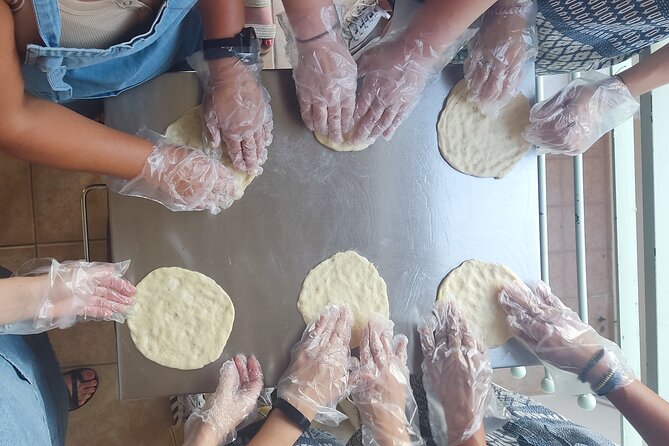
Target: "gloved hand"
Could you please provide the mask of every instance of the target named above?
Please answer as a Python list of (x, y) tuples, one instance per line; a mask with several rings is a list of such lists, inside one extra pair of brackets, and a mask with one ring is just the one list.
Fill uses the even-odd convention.
[(429, 79), (435, 75), (457, 54), (463, 43), (470, 35), (469, 30), (455, 43), (444, 49), (435, 48), (430, 45), (429, 35), (414, 38), (390, 33), (379, 43), (365, 50), (358, 60), (358, 73), (362, 80), (362, 86), (358, 96), (354, 117), (354, 128), (351, 138), (351, 143), (374, 142), (381, 134), (388, 141), (401, 122), (406, 118), (416, 105)]
[(545, 283), (539, 282), (534, 292), (527, 287), (516, 284), (506, 284), (499, 296), (500, 305), (508, 315), (507, 320), (514, 335), (530, 348), (543, 361), (561, 369), (581, 376), (581, 380), (589, 382), (593, 391), (602, 395), (630, 384), (634, 379), (633, 371), (629, 368), (619, 347), (614, 343), (602, 337), (590, 326), (581, 321), (577, 314), (562, 303)]
[(457, 445), (472, 437), (481, 427), (491, 394), (492, 369), (488, 357), (486, 347), (479, 341), (468, 327), (454, 300), (436, 302), (431, 316), (420, 324), (419, 330), (424, 358), (422, 365), (424, 385), (428, 399), (431, 429), (437, 443), (443, 445)]
[(519, 93), (519, 87), (530, 61), (536, 57), (536, 28), (535, 24), (537, 8), (534, 0), (499, 0), (487, 10), (480, 29), (470, 46), (468, 59), (464, 62), (464, 74), (469, 90), (468, 99), (479, 106), (482, 113), (496, 117), (500, 110), (514, 97)]
[(201, 51), (190, 56), (187, 61), (197, 73), (205, 90), (202, 106), (205, 128), (203, 140), (208, 143), (210, 149), (217, 150), (223, 142), (235, 169), (246, 172), (250, 175), (260, 175), (263, 171), (261, 166), (267, 159), (267, 146), (271, 144), (273, 124), (269, 93), (261, 84), (260, 75), (262, 68), (262, 62), (243, 61), (236, 58), (224, 58), (205, 61)]
[(309, 324), (300, 341), (292, 348), (290, 365), (277, 385), (278, 397), (283, 399), (299, 410), (308, 420), (330, 425), (337, 425), (347, 417), (336, 410), (336, 405), (349, 394), (349, 372), (351, 327), (353, 321), (350, 311), (347, 306), (327, 305), (318, 320)]
[(23, 317), (16, 322), (0, 326), (0, 333), (9, 334), (30, 334), (39, 333), (56, 328), (67, 328), (81, 321), (100, 320), (123, 322), (134, 303), (135, 287), (121, 277), (128, 269), (130, 260), (118, 263), (90, 263), (82, 261), (68, 261), (60, 263), (54, 259), (34, 259), (24, 265), (15, 273), (14, 277), (30, 277), (34, 282), (30, 283), (32, 299), (20, 302), (21, 309), (7, 310)]
[[(357, 68), (341, 32), (341, 27), (335, 7), (329, 6), (311, 12), (303, 17), (294, 16), (291, 23), (285, 14), (278, 17), (287, 37), (286, 51), (292, 66), (302, 118), (308, 128), (328, 137), (332, 142), (342, 142), (344, 134), (352, 129), (355, 103)], [(314, 35), (312, 29), (325, 29), (325, 32)]]
[(156, 144), (148, 158), (141, 173), (135, 178), (125, 181), (112, 179), (109, 185), (110, 189), (120, 194), (145, 198), (155, 201), (173, 211), (196, 211), (208, 209), (212, 214), (218, 214), (221, 210), (229, 207), (243, 192), (239, 187), (231, 171), (218, 161), (193, 148), (163, 141)]
[(603, 135), (633, 116), (639, 108), (638, 102), (633, 98), (625, 84), (618, 77), (612, 77), (593, 71), (573, 81), (548, 99), (534, 105), (530, 112), (530, 123), (523, 133), (523, 137), (529, 142), (550, 153), (576, 155), (584, 152)]
[(353, 372), (353, 389), (352, 398), (358, 409), (362, 420), (362, 442), (364, 446), (385, 445), (423, 445), (418, 424), (418, 415), (417, 406), (409, 382), (409, 372), (407, 366), (407, 338), (403, 335), (393, 335), (393, 322), (379, 316), (370, 321), (363, 331), (360, 349), (360, 364)]
[[(263, 377), (260, 364), (254, 355), (247, 359), (245, 355), (238, 355), (232, 360), (227, 361), (221, 366), (219, 382), (215, 393), (210, 396), (202, 409), (195, 409), (187, 421), (185, 434), (186, 440), (185, 445), (212, 444), (221, 445), (228, 444), (236, 439), (236, 427), (252, 413), (263, 387)], [(214, 441), (203, 441), (207, 437)]]

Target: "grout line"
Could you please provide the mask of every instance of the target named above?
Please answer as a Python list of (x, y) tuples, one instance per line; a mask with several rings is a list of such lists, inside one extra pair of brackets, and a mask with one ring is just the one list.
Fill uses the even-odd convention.
[(117, 362), (106, 362), (102, 363), (88, 362), (89, 363), (75, 364), (70, 365), (68, 364), (61, 364), (60, 368), (62, 372), (66, 373), (68, 371), (78, 368), (88, 367), (92, 368), (97, 367), (101, 367), (113, 365), (117, 365)]
[(29, 162), (29, 183), (31, 199), (31, 209), (33, 241), (34, 251), (34, 255), (37, 256), (37, 229), (36, 214), (35, 201), (36, 203), (35, 194), (35, 190), (33, 182), (33, 166), (32, 162)]
[(35, 249), (36, 248), (36, 244), (32, 243), (34, 244), (11, 245), (4, 245), (0, 246), (0, 250), (9, 249), (14, 249), (31, 248)]

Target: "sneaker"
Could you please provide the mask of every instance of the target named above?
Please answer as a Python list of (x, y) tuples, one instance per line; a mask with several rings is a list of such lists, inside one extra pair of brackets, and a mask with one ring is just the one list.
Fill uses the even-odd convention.
[(360, 55), (364, 48), (380, 39), (391, 17), (390, 12), (379, 6), (378, 0), (358, 0), (353, 6), (345, 15), (342, 30), (342, 34), (347, 42), (350, 54), (355, 58)]

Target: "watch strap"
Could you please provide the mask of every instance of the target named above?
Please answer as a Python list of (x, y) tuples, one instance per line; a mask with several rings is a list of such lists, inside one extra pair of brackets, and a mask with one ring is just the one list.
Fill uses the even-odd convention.
[(232, 38), (210, 39), (203, 41), (203, 54), (205, 60), (211, 60), (229, 57), (238, 57), (243, 61), (249, 63), (256, 63), (260, 61), (260, 43), (253, 28), (243, 28), (241, 32)]
[(304, 432), (310, 427), (311, 423), (300, 411), (291, 404), (282, 398), (278, 398), (275, 403), (272, 410), (276, 409), (281, 411), (288, 419), (296, 425)]

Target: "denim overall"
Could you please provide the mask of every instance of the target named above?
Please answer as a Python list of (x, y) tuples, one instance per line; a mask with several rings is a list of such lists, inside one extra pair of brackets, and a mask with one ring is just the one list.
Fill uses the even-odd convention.
[(150, 29), (145, 33), (105, 49), (60, 48), (61, 23), (57, 0), (33, 0), (38, 29), (45, 46), (28, 45), (25, 59), (22, 69), (26, 91), (38, 97), (60, 103), (81, 99), (93, 99), (114, 96), (164, 73), (173, 65), (199, 49), (201, 45), (202, 36), (199, 13), (193, 7), (197, 0), (166, 0), (159, 10)]

